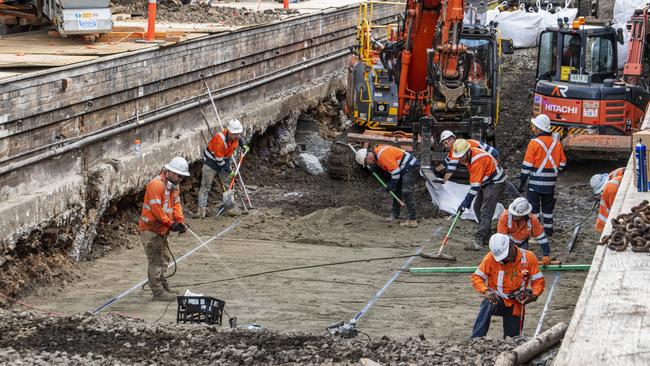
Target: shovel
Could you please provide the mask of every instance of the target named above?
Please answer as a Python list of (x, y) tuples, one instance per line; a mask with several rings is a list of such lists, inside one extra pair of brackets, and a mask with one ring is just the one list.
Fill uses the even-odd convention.
[(223, 204), (224, 208), (229, 208), (227, 209), (233, 208), (235, 204), (235, 200), (234, 198), (235, 192), (233, 188), (243, 160), (247, 153), (246, 149), (241, 156), (238, 164), (236, 164), (236, 169), (229, 185), (228, 190), (224, 191), (222, 196), (223, 200)]
[(439, 249), (437, 253), (431, 253), (429, 254), (425, 253), (421, 253), (420, 256), (425, 259), (439, 260), (456, 261), (455, 257), (451, 255), (443, 254), (442, 252), (444, 248), (447, 244), (449, 240), (451, 234), (461, 214), (461, 211), (458, 211), (446, 235), (443, 240)]

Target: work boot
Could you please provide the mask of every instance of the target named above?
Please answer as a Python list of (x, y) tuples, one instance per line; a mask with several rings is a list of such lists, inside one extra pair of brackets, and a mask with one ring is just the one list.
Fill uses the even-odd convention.
[(414, 219), (412, 220), (410, 219), (400, 223), (400, 226), (410, 228), (417, 228), (418, 226), (418, 224), (416, 220)]
[(192, 215), (193, 218), (198, 219), (202, 219), (206, 217), (206, 208), (204, 207), (199, 207), (196, 213)]
[(179, 293), (171, 289), (168, 283), (162, 283), (163, 291), (174, 295), (177, 296), (178, 294)]
[(398, 220), (399, 219), (395, 217), (391, 215), (391, 216), (384, 218), (384, 220), (383, 221), (387, 223), (392, 223)]
[(158, 292), (154, 292), (153, 295), (152, 301), (170, 302), (176, 299), (176, 296), (170, 293), (164, 291), (160, 291)]
[(483, 246), (481, 242), (477, 240), (474, 240), (474, 241), (470, 243), (468, 242), (465, 243), (463, 249), (467, 251), (471, 250), (475, 251), (479, 251), (483, 249)]

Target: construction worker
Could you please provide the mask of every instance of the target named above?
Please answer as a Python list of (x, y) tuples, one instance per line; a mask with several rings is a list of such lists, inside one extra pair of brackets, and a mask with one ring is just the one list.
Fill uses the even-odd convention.
[[(522, 309), (526, 304), (536, 301), (544, 290), (545, 282), (543, 274), (539, 269), (537, 258), (533, 253), (515, 246), (505, 234), (495, 233), (489, 240), (490, 253), (486, 254), (479, 266), (471, 277), (473, 288), (484, 296), (476, 321), (473, 327), (471, 337), (481, 337), (486, 336), (490, 326), (492, 315), (501, 316), (503, 320), (503, 328), (504, 338), (520, 335), (523, 324), (524, 313)], [(527, 289), (529, 282), (532, 289)]]
[(171, 301), (176, 298), (168, 284), (165, 274), (169, 261), (169, 246), (167, 237), (170, 231), (181, 233), (185, 233), (189, 227), (185, 224), (181, 205), (179, 184), (182, 178), (190, 175), (187, 161), (181, 157), (175, 157), (165, 166), (160, 175), (152, 179), (147, 185), (139, 223), (140, 235), (144, 247), (148, 265), (148, 283), (153, 293), (153, 301)]
[(546, 232), (549, 237), (553, 235), (553, 214), (556, 201), (554, 195), (556, 181), (560, 171), (564, 170), (566, 166), (566, 157), (558, 135), (551, 133), (550, 119), (547, 115), (541, 114), (531, 119), (531, 127), (535, 136), (529, 143), (527, 149), (522, 166), (518, 191), (524, 193), (526, 183), (528, 183), (527, 199), (532, 204), (532, 213), (539, 216)]
[(533, 236), (542, 249), (543, 255), (542, 263), (546, 266), (551, 264), (549, 240), (537, 216), (531, 214), (532, 207), (528, 201), (522, 197), (518, 197), (512, 202), (507, 210), (502, 213), (499, 219), (497, 227), (497, 233), (508, 235), (511, 241), (520, 248), (528, 250), (529, 239)]
[(490, 237), (491, 223), (498, 202), (505, 189), (505, 182), (507, 177), (495, 158), (487, 152), (478, 148), (472, 147), (468, 141), (463, 139), (457, 139), (453, 146), (453, 158), (458, 160), (458, 162), (466, 165), (470, 175), (470, 189), (457, 210), (461, 212), (471, 207), (474, 200), (474, 211), (479, 222), (479, 226), (472, 243), (467, 243), (464, 250), (481, 250)]
[[(413, 228), (417, 227), (416, 212), (413, 196), (413, 187), (419, 173), (419, 169), (420, 165), (417, 159), (408, 152), (400, 148), (388, 145), (379, 145), (370, 151), (366, 149), (359, 149), (356, 153), (355, 159), (359, 164), (372, 170), (378, 167), (390, 174), (391, 178), (388, 184), (388, 190), (393, 192), (398, 197), (404, 201), (408, 211), (408, 219), (400, 224), (401, 226)], [(388, 223), (399, 219), (401, 206), (399, 202), (393, 198), (391, 216), (386, 219)]]
[(243, 142), (240, 137), (244, 127), (238, 119), (231, 119), (228, 123), (226, 129), (214, 135), (203, 152), (203, 161), (201, 185), (198, 196), (198, 211), (197, 216), (201, 218), (205, 218), (207, 214), (208, 195), (211, 189), (215, 176), (219, 175), (222, 182), (227, 182), (232, 172), (232, 157), (237, 147), (241, 145), (246, 151), (248, 148)]
[(607, 221), (609, 214), (611, 208), (619, 188), (620, 183), (624, 174), (625, 168), (618, 168), (610, 173), (598, 174), (594, 175), (590, 180), (590, 184), (594, 195), (594, 199), (600, 201), (598, 217), (596, 221), (595, 230), (598, 232), (602, 232)]
[[(448, 153), (443, 163), (438, 165), (435, 170), (438, 172), (446, 171), (443, 177), (443, 184), (447, 182), (455, 172), (458, 163), (458, 159), (453, 158), (453, 146), (456, 140), (456, 136), (452, 131), (444, 130), (440, 135), (440, 142)], [(478, 148), (491, 154), (498, 162), (499, 155), (499, 151), (495, 148), (484, 142), (472, 139), (467, 139), (471, 147)]]

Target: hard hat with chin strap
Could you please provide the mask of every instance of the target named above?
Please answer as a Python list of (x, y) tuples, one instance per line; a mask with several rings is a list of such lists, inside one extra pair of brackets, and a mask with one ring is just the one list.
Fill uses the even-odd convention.
[(365, 161), (367, 154), (367, 149), (363, 148), (365, 149), (360, 149), (356, 151), (355, 155), (355, 159), (357, 163), (363, 166), (365, 166)]
[(604, 188), (607, 183), (609, 179), (607, 172), (602, 174), (597, 174), (592, 176), (590, 180), (590, 184), (594, 195), (599, 195), (603, 192)]
[(545, 132), (551, 132), (551, 122), (548, 116), (544, 114), (541, 114), (531, 119), (531, 123), (535, 126), (541, 130)]
[(470, 145), (468, 141), (464, 139), (457, 139), (454, 143), (453, 148), (453, 152), (452, 156), (457, 159), (462, 158), (467, 152), (470, 148)]
[(238, 119), (231, 119), (228, 123), (227, 128), (231, 133), (235, 134), (239, 134), (243, 132), (243, 127), (241, 123)]
[(167, 170), (183, 176), (188, 176), (190, 175), (189, 171), (189, 167), (187, 161), (182, 157), (174, 157), (169, 163), (165, 165), (165, 169), (167, 169)]
[(489, 243), (490, 250), (495, 259), (495, 260), (499, 262), (503, 260), (508, 256), (509, 252), (510, 240), (508, 235), (497, 233), (491, 236)]
[(454, 137), (455, 139), (455, 135), (452, 131), (448, 130), (444, 130), (440, 135), (439, 143), (440, 142), (441, 143), (451, 137)]
[(529, 214), (532, 210), (532, 206), (527, 199), (522, 197), (518, 197), (510, 204), (508, 209), (511, 214), (515, 216), (525, 216)]

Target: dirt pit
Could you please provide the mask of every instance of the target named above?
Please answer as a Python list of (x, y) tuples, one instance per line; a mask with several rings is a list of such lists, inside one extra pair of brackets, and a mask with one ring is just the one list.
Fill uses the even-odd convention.
[[(390, 198), (369, 175), (356, 168), (343, 180), (332, 180), (325, 175), (313, 176), (306, 173), (293, 161), (299, 151), (289, 153), (273, 142), (288, 131), (284, 127), (271, 131), (275, 138), (257, 137), (252, 144), (253, 153), (242, 169), (256, 209), (236, 217), (212, 216), (206, 219), (188, 219), (193, 233), (170, 236), (171, 249), (177, 258), (197, 247), (203, 240), (214, 240), (178, 263), (176, 274), (170, 279), (174, 290), (206, 294), (225, 301), (229, 316), (237, 316), (239, 326), (254, 324), (282, 334), (222, 330), (199, 325), (176, 327), (176, 303), (151, 302), (151, 291), (137, 287), (100, 314), (114, 312), (143, 320), (147, 323), (114, 323), (119, 327), (136, 327), (143, 339), (153, 338), (159, 343), (141, 345), (124, 337), (131, 347), (116, 343), (110, 347), (126, 351), (108, 354), (105, 343), (88, 341), (83, 351), (68, 346), (65, 357), (86, 359), (88, 352), (125, 363), (140, 363), (146, 353), (132, 351), (135, 347), (155, 347), (195, 363), (210, 363), (217, 358), (231, 364), (355, 362), (375, 351), (375, 360), (393, 363), (412, 362), (419, 364), (491, 364), (492, 350), (512, 348), (512, 343), (501, 341), (501, 320), (495, 316), (488, 340), (467, 340), (482, 298), (470, 287), (470, 274), (412, 275), (405, 271), (361, 317), (357, 327), (366, 334), (351, 342), (328, 338), (324, 327), (336, 321), (353, 319), (397, 271), (420, 249), (435, 252), (452, 220), (433, 206), (422, 181), (415, 190), (419, 224), (414, 230), (383, 222), (390, 210)], [(69, 280), (35, 290), (22, 300), (40, 308), (72, 315), (94, 310), (146, 278), (146, 260), (137, 235), (131, 233), (137, 222), (124, 222), (105, 227), (102, 246), (118, 248), (91, 262), (78, 263)], [(590, 264), (596, 241), (593, 215), (585, 221), (572, 254), (566, 248), (573, 226), (589, 213), (592, 205), (588, 182), (590, 175), (615, 168), (601, 163), (572, 166), (559, 179), (556, 234), (552, 239), (552, 256), (567, 263)], [(529, 136), (526, 128), (531, 109), (513, 96), (532, 93), (531, 84), (517, 82), (535, 71), (526, 65), (530, 52), (518, 52), (506, 60), (512, 83), (502, 102), (504, 111), (499, 139), (507, 169), (515, 179)], [(13, 337), (22, 339), (0, 356), (2, 360), (49, 357), (51, 339), (28, 336), (36, 329), (49, 329), (47, 335), (79, 328), (82, 340), (87, 331), (100, 337), (112, 332), (112, 324), (95, 331), (86, 330), (81, 317), (39, 320), (38, 316), (3, 312), (5, 348)], [(569, 322), (587, 272), (563, 272), (544, 320), (544, 330), (560, 321)], [(486, 252), (465, 252), (462, 245), (471, 240), (477, 224), (462, 221), (452, 234), (447, 253), (456, 256), (457, 263), (429, 261), (416, 257), (411, 266), (477, 266)], [(527, 307), (524, 335), (533, 334), (549, 291)], [(195, 208), (197, 181), (189, 180), (183, 184), (186, 209)], [(322, 128), (337, 114), (331, 111), (314, 115)], [(267, 348), (259, 360), (250, 347)], [(88, 318), (88, 326), (113, 320)], [(208, 341), (233, 351), (209, 349)], [(209, 204), (214, 205), (219, 196), (216, 186)], [(120, 235), (110, 236), (110, 227), (118, 228)], [(546, 272), (548, 287), (556, 275)], [(541, 249), (533, 243), (532, 250), (541, 257)], [(296, 331), (309, 333), (299, 336), (283, 333)], [(215, 240), (212, 236), (233, 227)], [(379, 341), (385, 336), (398, 342)], [(264, 347), (269, 338), (279, 340)], [(422, 335), (427, 341), (413, 341)], [(142, 202), (131, 202), (137, 208)]]

